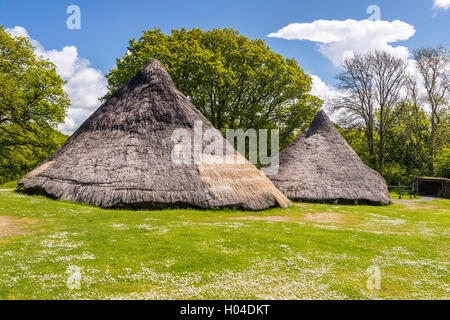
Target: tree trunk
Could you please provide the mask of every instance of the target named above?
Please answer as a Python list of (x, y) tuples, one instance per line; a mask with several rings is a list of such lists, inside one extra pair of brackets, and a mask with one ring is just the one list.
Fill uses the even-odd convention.
[(367, 132), (366, 131), (367, 136), (369, 151), (370, 163), (372, 166), (375, 165), (375, 154), (374, 137), (373, 128), (371, 124), (368, 125)]
[(379, 170), (383, 170), (384, 158), (384, 123), (384, 108), (383, 104), (380, 108), (380, 115), (379, 134), (379, 140), (378, 161), (378, 166)]
[(431, 175), (434, 175), (434, 167), (435, 149), (435, 138), (436, 126), (434, 122), (434, 120), (432, 120), (431, 125), (430, 144), (430, 155), (429, 170)]
[(384, 161), (384, 134), (380, 133), (379, 153), (378, 158), (378, 162), (379, 170), (381, 170), (383, 169)]

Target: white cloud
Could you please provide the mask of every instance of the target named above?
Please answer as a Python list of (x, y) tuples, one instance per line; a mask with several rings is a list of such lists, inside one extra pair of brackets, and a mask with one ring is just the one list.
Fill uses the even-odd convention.
[(335, 88), (326, 84), (319, 76), (315, 75), (310, 75), (313, 81), (311, 92), (310, 91), (311, 94), (320, 98), (324, 101), (324, 108), (327, 109), (329, 108), (332, 101), (336, 96), (338, 92)]
[(8, 28), (6, 29), (12, 36), (17, 37), (24, 37), (29, 38), (29, 35), (26, 29), (22, 27), (18, 26), (13, 27), (15, 28)]
[(47, 50), (36, 40), (31, 38), (25, 28), (16, 25), (14, 28), (5, 29), (13, 36), (20, 36), (29, 38), (32, 44), (35, 48), (35, 53), (48, 59), (56, 65), (57, 73), (68, 83), (64, 85), (64, 89), (67, 93), (71, 101), (71, 106), (68, 111), (65, 123), (59, 125), (57, 129), (66, 134), (71, 134), (97, 109), (100, 104), (98, 98), (104, 95), (107, 91), (105, 79), (101, 71), (91, 67), (89, 60), (79, 57), (77, 48), (74, 46), (67, 46), (60, 50)]
[(404, 58), (409, 57), (409, 49), (403, 46), (392, 46), (391, 44), (402, 40), (406, 40), (412, 37), (415, 33), (415, 28), (407, 23), (397, 20), (391, 22), (380, 20), (375, 21), (367, 20), (358, 20), (349, 19), (344, 21), (334, 20), (317, 20), (311, 23), (293, 23), (286, 26), (274, 33), (269, 34), (268, 36), (290, 40), (306, 40), (318, 42), (320, 52), (337, 66), (341, 65), (344, 59), (351, 57), (356, 53), (364, 53), (371, 50), (378, 49), (384, 49)]
[(61, 51), (56, 50), (52, 50), (46, 51), (44, 48), (40, 47), (37, 48), (36, 53), (41, 55), (47, 58), (54, 63), (57, 67), (57, 71), (59, 75), (65, 79), (69, 79), (71, 77), (75, 74), (75, 69), (79, 66), (77, 65), (80, 61), (78, 55), (77, 48), (73, 46), (65, 46)]
[(433, 10), (434, 9), (439, 9), (448, 10), (450, 7), (450, 0), (434, 0)]
[(320, 98), (324, 101), (323, 105), (323, 109), (327, 111), (328, 115), (333, 122), (339, 123), (340, 113), (332, 110), (332, 105), (335, 99), (344, 95), (340, 92), (336, 88), (325, 83), (319, 76), (315, 75), (311, 75), (313, 82), (312, 87), (311, 94)]

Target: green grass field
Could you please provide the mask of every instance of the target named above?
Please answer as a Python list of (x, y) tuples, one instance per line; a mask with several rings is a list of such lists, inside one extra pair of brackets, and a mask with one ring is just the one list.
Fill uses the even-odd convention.
[[(446, 299), (450, 298), (449, 255), (450, 200), (436, 200), (431, 202), (400, 204), (384, 207), (313, 204), (297, 204), (287, 209), (272, 209), (261, 212), (184, 210), (141, 211), (107, 210), (8, 191), (0, 193), (0, 299), (347, 299)], [(379, 266), (381, 273), (381, 289), (369, 290), (366, 283), (370, 275), (366, 270), (372, 266)], [(81, 289), (69, 289), (66, 284), (71, 266), (81, 267)]]
[(15, 181), (10, 181), (12, 182), (5, 183), (0, 185), (0, 189), (15, 189), (17, 186), (17, 182)]

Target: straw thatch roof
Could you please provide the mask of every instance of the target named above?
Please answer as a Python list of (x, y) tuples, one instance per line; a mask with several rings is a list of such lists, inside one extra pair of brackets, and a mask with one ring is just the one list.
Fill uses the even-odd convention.
[(231, 147), (226, 150), (228, 157), (240, 158), (241, 163), (229, 162), (220, 165), (223, 155), (207, 154), (201, 149), (192, 151), (192, 159), (197, 152), (197, 157), (189, 164), (177, 164), (172, 161), (171, 153), (176, 142), (172, 141), (172, 135), (175, 129), (186, 129), (193, 138), (195, 123), (200, 120), (203, 131), (213, 128), (211, 124), (189, 101), (175, 86), (165, 69), (157, 61), (153, 60), (146, 63), (138, 72), (131, 81), (93, 113), (68, 140), (65, 144), (40, 165), (21, 179), (18, 184), (26, 191), (41, 192), (56, 198), (108, 208), (122, 207), (153, 208), (188, 206), (204, 208), (233, 206), (253, 210), (259, 210), (277, 205), (285, 207), (291, 203), (272, 183), (264, 174), (238, 154), (217, 131), (222, 144)]
[(377, 204), (390, 204), (389, 192), (385, 181), (381, 175), (364, 164), (357, 154), (347, 143), (337, 130), (324, 111), (319, 111), (309, 128), (298, 137), (285, 149), (279, 155), (279, 169), (277, 174), (269, 177), (274, 183), (288, 198), (298, 201), (318, 201), (353, 202)]

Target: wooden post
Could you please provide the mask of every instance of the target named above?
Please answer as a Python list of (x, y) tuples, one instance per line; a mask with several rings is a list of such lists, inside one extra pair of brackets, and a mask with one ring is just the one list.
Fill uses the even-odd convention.
[(416, 179), (415, 191), (414, 194), (415, 198), (417, 198), (419, 187), (419, 181), (417, 177)]
[(399, 181), (398, 185), (399, 199), (401, 199), (401, 188), (400, 183)]

